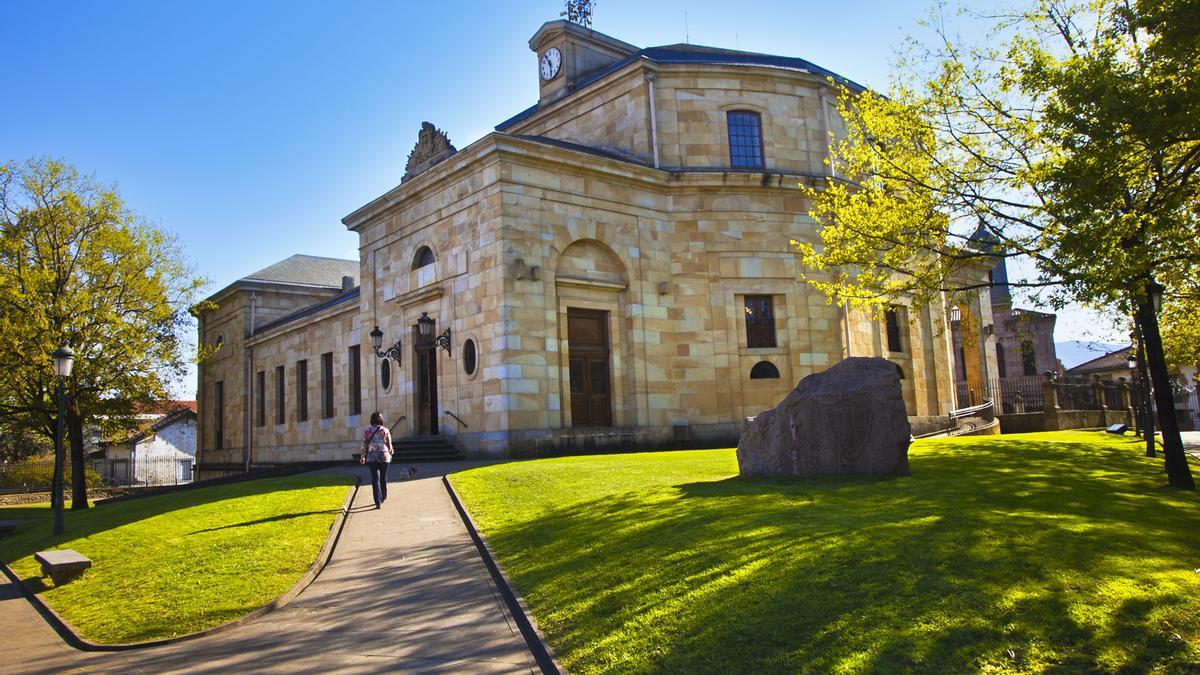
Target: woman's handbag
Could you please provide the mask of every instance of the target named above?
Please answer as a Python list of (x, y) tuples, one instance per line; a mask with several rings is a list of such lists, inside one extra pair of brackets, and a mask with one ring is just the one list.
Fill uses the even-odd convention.
[(366, 464), (366, 459), (370, 444), (378, 434), (381, 427), (376, 426), (374, 433), (367, 439), (363, 443), (362, 452), (360, 455), (360, 464)]

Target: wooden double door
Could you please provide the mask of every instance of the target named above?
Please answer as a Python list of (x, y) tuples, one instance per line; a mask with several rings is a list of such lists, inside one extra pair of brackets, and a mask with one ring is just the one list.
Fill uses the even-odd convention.
[(437, 365), (436, 345), (431, 342), (423, 342), (415, 325), (412, 330), (412, 342), (414, 349), (415, 378), (414, 383), (414, 401), (416, 421), (416, 435), (421, 436), (437, 435), (439, 428), (438, 422)]
[(607, 312), (602, 311), (568, 308), (568, 344), (570, 407), (573, 426), (612, 426), (611, 378), (611, 350), (609, 344)]

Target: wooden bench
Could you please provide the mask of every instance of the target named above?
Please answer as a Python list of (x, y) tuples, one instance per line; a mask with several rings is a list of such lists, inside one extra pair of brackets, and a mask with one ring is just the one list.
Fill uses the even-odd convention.
[(12, 534), (14, 530), (25, 522), (24, 520), (0, 520), (0, 537), (8, 536)]
[(90, 560), (72, 549), (36, 552), (35, 559), (41, 564), (42, 574), (50, 576), (56, 586), (62, 585), (83, 574), (94, 563)]

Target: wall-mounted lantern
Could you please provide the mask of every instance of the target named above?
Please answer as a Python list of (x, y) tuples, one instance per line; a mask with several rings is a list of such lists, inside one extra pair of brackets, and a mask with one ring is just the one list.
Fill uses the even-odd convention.
[(431, 344), (442, 347), (449, 355), (451, 352), (451, 331), (448, 326), (443, 333), (435, 338), (432, 335), (435, 321), (428, 316), (426, 312), (422, 312), (421, 316), (418, 320), (418, 333), (422, 340), (427, 344)]
[(377, 325), (370, 333), (375, 353), (378, 358), (395, 360), (397, 366), (401, 365), (402, 345), (400, 338), (390, 347), (386, 351), (382, 350), (383, 340), (383, 333)]

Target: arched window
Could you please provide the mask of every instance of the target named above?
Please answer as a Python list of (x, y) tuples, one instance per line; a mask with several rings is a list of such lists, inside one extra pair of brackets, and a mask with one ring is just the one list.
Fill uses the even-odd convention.
[(386, 391), (390, 388), (391, 380), (391, 371), (390, 360), (385, 358), (380, 361), (380, 382), (382, 389)]
[(750, 373), (750, 379), (776, 379), (780, 378), (780, 374), (777, 368), (773, 363), (766, 361), (761, 361), (754, 365)]
[(1005, 350), (1002, 344), (996, 343), (996, 356), (998, 371), (999, 378), (1007, 378), (1006, 371)]
[(731, 167), (738, 168), (764, 168), (761, 120), (759, 113), (751, 111), (728, 111), (727, 116), (727, 122)]
[(417, 251), (413, 259), (412, 269), (417, 269), (434, 264), (435, 258), (431, 249), (427, 246), (422, 246)]

